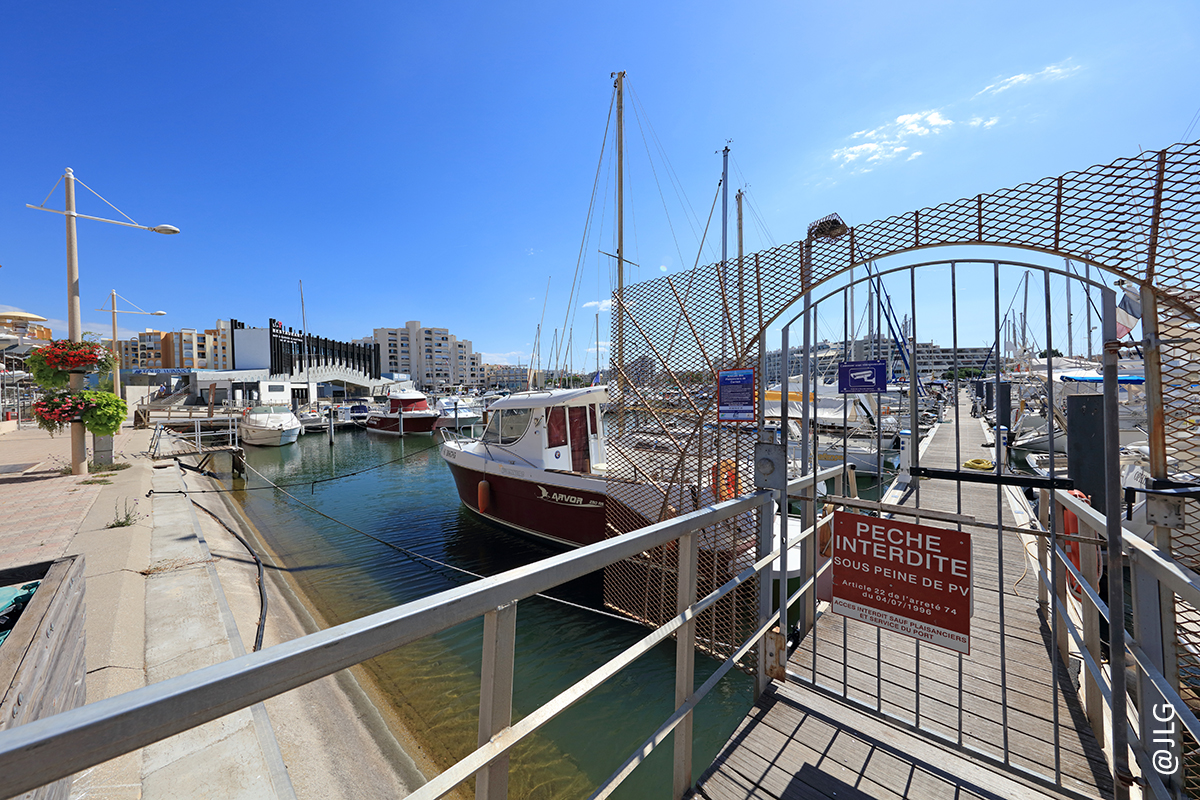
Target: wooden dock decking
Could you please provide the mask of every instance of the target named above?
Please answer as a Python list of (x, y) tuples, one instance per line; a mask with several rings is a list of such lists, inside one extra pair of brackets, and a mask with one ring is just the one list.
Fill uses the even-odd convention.
[[(788, 681), (767, 691), (697, 784), (698, 794), (711, 800), (730, 798), (941, 798), (1112, 797), (1112, 783), (1108, 765), (1083, 712), (1068, 669), (1055, 659), (1049, 622), (1038, 606), (1036, 578), (1020, 534), (996, 531), (997, 486), (924, 479), (917, 489), (887, 501), (914, 507), (929, 508), (971, 515), (992, 528), (964, 526), (973, 538), (974, 603), (970, 655), (962, 655), (825, 611), (788, 661)], [(919, 460), (922, 466), (953, 470), (969, 459), (988, 457), (983, 429), (960, 401), (958, 454), (953, 419), (939, 427)], [(1000, 514), (1005, 527), (1016, 523), (1001, 490)], [(1054, 699), (1052, 664), (1057, 664), (1058, 696)]]

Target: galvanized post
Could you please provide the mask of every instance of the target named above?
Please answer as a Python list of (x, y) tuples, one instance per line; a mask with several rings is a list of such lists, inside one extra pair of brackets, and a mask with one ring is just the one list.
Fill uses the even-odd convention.
[(1117, 384), (1119, 342), (1116, 332), (1116, 307), (1115, 292), (1104, 287), (1102, 293), (1102, 331), (1104, 344), (1103, 359), (1106, 484), (1106, 528), (1108, 555), (1108, 598), (1110, 625), (1110, 680), (1113, 688), (1111, 710), (1112, 727), (1110, 736), (1115, 800), (1128, 800), (1130, 787), (1134, 779), (1128, 765), (1127, 742), (1127, 700), (1125, 686), (1126, 651), (1123, 638), (1124, 624), (1124, 593), (1121, 512), (1121, 479), (1119, 457), (1119, 430)]
[[(1099, 686), (1090, 670), (1083, 669), (1083, 678), (1085, 710), (1099, 744), (1103, 747), (1105, 739), (1104, 728), (1104, 706)], [(1082, 632), (1086, 649), (1096, 664), (1101, 664), (1101, 652), (1099, 610), (1085, 595), (1081, 600), (1082, 614)], [(1080, 553), (1081, 574), (1094, 590), (1099, 588), (1099, 557), (1097, 545), (1074, 542)], [(1081, 517), (1078, 535), (1096, 539), (1100, 534), (1092, 530)]]
[[(1045, 531), (1049, 531), (1049, 492), (1045, 489), (1039, 489), (1039, 495), (1038, 516), (1041, 529)], [(1050, 571), (1048, 556), (1049, 550), (1047, 536), (1037, 536), (1037, 542), (1038, 562), (1040, 571), (1044, 575), (1048, 575)], [(1038, 589), (1038, 602), (1044, 614), (1049, 614), (1049, 593), (1044, 580), (1039, 579), (1037, 583)]]
[[(511, 724), (515, 645), (515, 630), (517, 603), (513, 601), (485, 614), (482, 653), (478, 745), (482, 747)], [(503, 800), (507, 795), (509, 757), (506, 753), (476, 773), (476, 800)]]
[(1060, 622), (1055, 627), (1054, 623), (1060, 611), (1064, 611), (1068, 608), (1067, 569), (1060, 563), (1057, 551), (1060, 541), (1056, 534), (1064, 530), (1063, 519), (1063, 506), (1055, 502), (1052, 511), (1054, 521), (1050, 539), (1050, 550), (1049, 555), (1052, 580), (1055, 588), (1056, 605), (1051, 618), (1051, 628), (1056, 632), (1055, 639), (1063, 664), (1069, 663), (1070, 656), (1069, 637), (1067, 626)]
[[(694, 690), (694, 645), (695, 623), (694, 618), (685, 622), (678, 630), (676, 636), (676, 662), (675, 709), (682, 707)], [(680, 537), (678, 547), (677, 611), (681, 614), (696, 602), (696, 593), (698, 541), (694, 531)], [(680, 800), (692, 785), (693, 714), (689, 712), (680, 721), (674, 731), (674, 757), (673, 798)]]
[[(1175, 691), (1179, 692), (1179, 677), (1177, 657), (1175, 596), (1173, 592), (1163, 590), (1149, 575), (1141, 576), (1136, 564), (1131, 564), (1134, 612), (1134, 637)], [(1149, 420), (1150, 476), (1154, 479), (1167, 479), (1166, 423), (1161, 366), (1161, 346), (1158, 327), (1157, 297), (1152, 286), (1147, 283), (1140, 291), (1146, 397)], [(1172, 733), (1164, 734), (1168, 727), (1160, 723), (1154, 727), (1161, 733), (1147, 737), (1153, 715), (1142, 713), (1142, 740), (1171, 738), (1172, 752), (1177, 756), (1181, 753), (1179, 725), (1174, 725)], [(1155, 525), (1154, 530), (1154, 545), (1174, 558), (1172, 535), (1170, 527)], [(1182, 769), (1177, 769), (1173, 774), (1161, 777), (1173, 797), (1183, 796)], [(1140, 673), (1139, 697), (1158, 697), (1144, 673)], [(1158, 501), (1149, 496), (1147, 507)]]

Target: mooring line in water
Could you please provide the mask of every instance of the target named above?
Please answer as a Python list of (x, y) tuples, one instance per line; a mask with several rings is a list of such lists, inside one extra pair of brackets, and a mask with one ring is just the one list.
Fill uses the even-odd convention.
[[(282, 487), (275, 484), (259, 471), (246, 464), (246, 468), (254, 472), (262, 479), (286, 496), (313, 512), (328, 520), (413, 558), (422, 560), (441, 567), (479, 579), (487, 577), (432, 558), (380, 538), (333, 517), (306, 503), (288, 492)], [(628, 618), (552, 596), (536, 592), (534, 596), (616, 620), (633, 624), (638, 624)]]
[[(224, 488), (217, 489), (180, 491), (161, 491), (149, 490), (146, 497), (150, 497), (154, 494), (166, 494), (175, 493), (188, 494), (211, 493), (228, 493), (266, 489), (289, 488), (309, 485), (311, 494), (315, 494), (315, 485), (358, 475), (403, 461), (410, 457), (429, 452), (432, 448), (421, 449), (395, 459), (350, 473), (312, 481), (292, 484), (276, 485), (267, 480), (270, 485), (258, 487)], [(209, 477), (216, 477), (210, 473)]]

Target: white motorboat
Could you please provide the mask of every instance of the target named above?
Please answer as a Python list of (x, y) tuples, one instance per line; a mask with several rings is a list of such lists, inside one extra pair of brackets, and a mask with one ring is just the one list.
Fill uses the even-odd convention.
[(254, 406), (245, 411), (239, 424), (239, 436), (244, 443), (260, 446), (280, 446), (294, 443), (304, 428), (302, 424), (288, 406)]
[(445, 427), (456, 428), (467, 427), (481, 423), (483, 418), (482, 412), (474, 400), (460, 395), (451, 395), (438, 399), (434, 407), (439, 415), (434, 427)]

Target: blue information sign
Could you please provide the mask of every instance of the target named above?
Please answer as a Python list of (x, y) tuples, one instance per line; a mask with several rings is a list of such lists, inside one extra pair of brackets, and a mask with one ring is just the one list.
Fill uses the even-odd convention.
[(839, 364), (838, 375), (838, 393), (881, 392), (886, 391), (886, 363), (882, 359), (873, 361), (845, 362)]
[(755, 371), (750, 369), (721, 370), (718, 375), (718, 422), (740, 422), (756, 420), (755, 397)]

